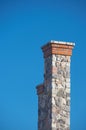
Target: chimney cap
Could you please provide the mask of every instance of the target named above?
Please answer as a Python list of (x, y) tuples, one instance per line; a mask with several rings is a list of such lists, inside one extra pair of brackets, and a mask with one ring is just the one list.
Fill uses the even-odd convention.
[(74, 42), (70, 42), (60, 41), (52, 40), (48, 42), (47, 43), (47, 44), (42, 46), (42, 48), (47, 45), (50, 44), (55, 43), (53, 44), (64, 45), (75, 46), (75, 43)]
[(61, 41), (51, 40), (50, 43), (62, 44), (75, 46), (75, 43), (73, 42), (69, 42)]

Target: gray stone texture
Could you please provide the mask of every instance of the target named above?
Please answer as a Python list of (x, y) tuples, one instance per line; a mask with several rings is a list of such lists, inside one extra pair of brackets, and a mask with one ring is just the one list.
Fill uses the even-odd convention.
[(38, 130), (70, 130), (70, 56), (56, 55), (54, 54), (44, 59), (44, 91), (43, 93), (38, 95)]

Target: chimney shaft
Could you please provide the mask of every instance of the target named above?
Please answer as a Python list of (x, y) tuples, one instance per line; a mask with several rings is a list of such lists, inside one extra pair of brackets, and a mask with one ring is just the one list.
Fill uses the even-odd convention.
[(51, 41), (50, 42), (43, 46), (42, 48), (44, 55), (44, 83), (40, 85), (37, 86), (38, 102), (38, 130), (70, 130), (70, 58), (72, 54), (72, 50), (74, 46), (74, 43), (65, 42)]

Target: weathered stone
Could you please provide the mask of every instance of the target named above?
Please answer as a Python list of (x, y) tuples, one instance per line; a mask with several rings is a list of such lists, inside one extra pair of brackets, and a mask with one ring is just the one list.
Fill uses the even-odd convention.
[(45, 106), (45, 100), (42, 100), (42, 103), (40, 105), (43, 109)]
[(60, 119), (57, 121), (61, 123), (59, 124), (65, 124), (65, 120), (61, 119)]
[(66, 78), (66, 82), (69, 83), (70, 83), (70, 78)]
[(52, 96), (52, 104), (56, 105), (55, 104), (55, 100)]
[(58, 88), (57, 96), (59, 97), (63, 97), (64, 91), (64, 89), (62, 88)]

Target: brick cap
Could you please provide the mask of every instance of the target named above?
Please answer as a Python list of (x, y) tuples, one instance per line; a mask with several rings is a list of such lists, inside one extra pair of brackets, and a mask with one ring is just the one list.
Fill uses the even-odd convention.
[(53, 54), (60, 55), (71, 56), (72, 54), (72, 49), (73, 49), (75, 45), (76, 44), (72, 42), (68, 42), (58, 41), (52, 40), (43, 46), (42, 47), (42, 48), (44, 54), (44, 58), (45, 58)]

